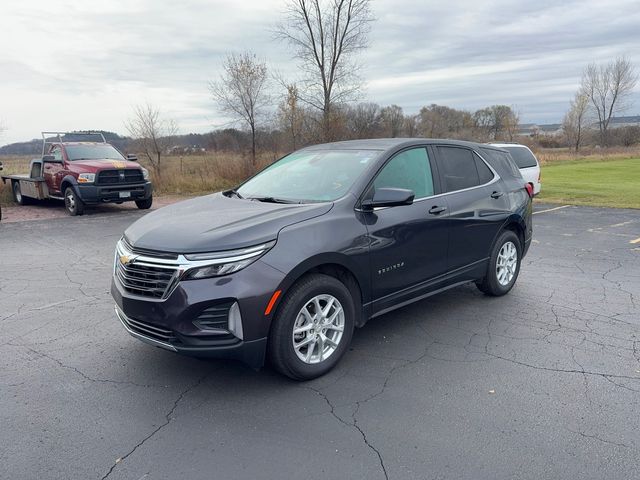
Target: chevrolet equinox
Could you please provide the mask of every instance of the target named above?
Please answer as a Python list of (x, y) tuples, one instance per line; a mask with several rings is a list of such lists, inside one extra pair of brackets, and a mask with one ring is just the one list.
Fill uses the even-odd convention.
[(473, 281), (487, 295), (502, 296), (512, 289), (532, 237), (532, 187), (524, 181), (508, 152), (496, 147), (460, 141), (415, 139), (377, 139), (340, 142), (309, 147), (295, 152), (270, 165), (237, 188), (186, 201), (152, 212), (131, 225), (117, 244), (111, 291), (116, 303), (116, 315), (129, 334), (151, 345), (193, 356), (234, 358), (260, 369), (267, 357), (278, 372), (301, 381), (320, 376), (335, 366), (349, 346), (355, 327), (362, 327), (367, 320), (439, 292)]

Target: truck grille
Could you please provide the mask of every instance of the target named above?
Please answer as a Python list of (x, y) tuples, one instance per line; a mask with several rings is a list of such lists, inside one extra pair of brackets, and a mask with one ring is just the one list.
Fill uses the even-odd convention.
[(96, 184), (103, 185), (132, 184), (143, 182), (143, 172), (139, 169), (123, 169), (119, 170), (103, 170), (98, 173), (97, 177)]

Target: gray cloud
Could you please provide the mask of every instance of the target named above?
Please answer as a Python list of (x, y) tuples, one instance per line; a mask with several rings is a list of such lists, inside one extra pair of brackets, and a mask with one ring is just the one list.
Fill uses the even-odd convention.
[[(147, 101), (160, 104), (167, 115), (177, 118), (183, 131), (205, 131), (224, 122), (209, 97), (206, 83), (220, 74), (220, 64), (227, 52), (249, 49), (269, 61), (271, 68), (295, 77), (296, 67), (289, 48), (273, 39), (272, 28), (281, 16), (283, 0), (231, 2), (222, 0), (138, 1), (114, 0), (100, 4), (62, 0), (57, 2), (33, 1), (4, 5), (0, 23), (0, 96), (0, 120), (10, 128), (0, 140), (4, 143), (37, 136), (41, 129), (101, 128), (124, 132), (123, 122), (130, 113), (132, 104)], [(510, 0), (428, 2), (421, 0), (378, 0), (372, 3), (377, 20), (372, 24), (371, 47), (361, 58), (362, 74), (367, 83), (366, 99), (384, 104), (395, 103), (414, 113), (424, 104), (438, 103), (471, 110), (495, 103), (516, 105), (524, 121), (559, 122), (578, 84), (584, 66), (592, 61), (606, 61), (624, 53), (640, 67), (640, 11), (636, 0), (522, 2)], [(635, 93), (633, 113), (640, 111), (640, 93)]]

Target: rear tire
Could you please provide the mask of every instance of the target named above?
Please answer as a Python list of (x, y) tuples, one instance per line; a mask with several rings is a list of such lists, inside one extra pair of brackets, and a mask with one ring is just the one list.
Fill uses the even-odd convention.
[(510, 230), (505, 230), (500, 235), (493, 246), (486, 275), (481, 281), (476, 282), (478, 289), (487, 295), (492, 296), (502, 296), (509, 292), (513, 287), (518, 277), (520, 268), (522, 252), (522, 247), (518, 235)]
[(137, 207), (140, 209), (145, 210), (143, 209), (148, 209), (152, 206), (153, 198), (151, 195), (148, 199), (138, 200), (135, 201)]
[(351, 341), (355, 323), (355, 307), (353, 298), (348, 288), (336, 278), (322, 274), (311, 274), (302, 278), (289, 290), (279, 307), (272, 325), (268, 341), (268, 355), (272, 364), (277, 371), (295, 380), (309, 380), (325, 374), (337, 364), (346, 351)]
[(14, 181), (12, 184), (12, 191), (14, 200), (17, 204), (21, 205), (25, 205), (29, 203), (27, 198), (22, 195), (19, 181)]
[(64, 197), (65, 205), (67, 211), (71, 216), (82, 215), (84, 212), (84, 203), (77, 195), (75, 191), (72, 187), (67, 187), (65, 191)]

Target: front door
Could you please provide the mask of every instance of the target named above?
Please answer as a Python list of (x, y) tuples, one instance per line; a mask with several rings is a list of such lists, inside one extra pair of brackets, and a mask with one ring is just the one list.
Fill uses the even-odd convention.
[(376, 177), (369, 195), (377, 188), (400, 188), (412, 190), (415, 194), (415, 199), (412, 205), (380, 208), (365, 214), (370, 242), (370, 261), (372, 273), (372, 285), (373, 313), (379, 312), (398, 303), (415, 296), (424, 289), (429, 280), (445, 273), (447, 265), (446, 255), (448, 238), (448, 232), (446, 223), (447, 211), (444, 197), (434, 197), (438, 190), (434, 169), (426, 148), (413, 148), (400, 152), (390, 159)]
[(43, 161), (43, 175), (50, 193), (57, 194), (61, 194), (64, 192), (60, 192), (60, 187), (64, 166), (63, 152), (62, 152), (61, 147), (56, 145), (57, 146), (53, 146), (49, 154), (54, 157), (53, 161)]

